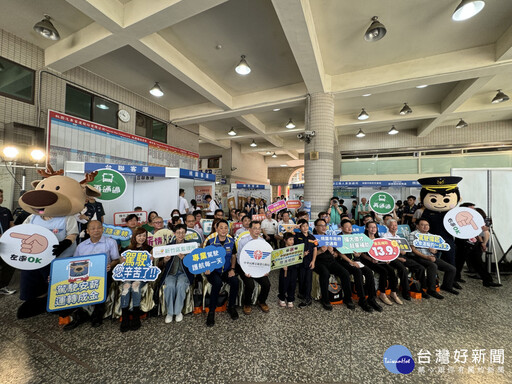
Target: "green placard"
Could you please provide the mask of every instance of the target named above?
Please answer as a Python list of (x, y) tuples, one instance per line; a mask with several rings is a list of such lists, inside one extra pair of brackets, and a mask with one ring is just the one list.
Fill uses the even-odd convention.
[(88, 183), (97, 189), (101, 192), (101, 197), (98, 198), (99, 200), (110, 201), (114, 200), (122, 196), (126, 190), (127, 182), (123, 175), (117, 171), (112, 169), (100, 169), (97, 174), (93, 181)]
[(393, 211), (395, 203), (393, 196), (386, 192), (375, 192), (370, 198), (369, 203), (370, 207), (375, 213), (380, 214), (387, 214)]
[(355, 252), (360, 253), (364, 252), (368, 252), (371, 248), (373, 244), (373, 242), (369, 237), (362, 233), (358, 233), (360, 234), (342, 235), (343, 243), (343, 247), (337, 247), (337, 250), (341, 253), (345, 254), (349, 254)]

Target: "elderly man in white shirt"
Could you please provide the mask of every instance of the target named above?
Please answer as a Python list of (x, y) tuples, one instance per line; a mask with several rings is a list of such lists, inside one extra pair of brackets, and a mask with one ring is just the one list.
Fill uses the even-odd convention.
[(261, 223), (261, 227), (263, 235), (266, 241), (270, 243), (274, 249), (277, 247), (277, 241), (275, 237), (278, 229), (278, 224), (276, 220), (272, 218), (272, 214), (269, 210), (265, 213), (266, 217)]

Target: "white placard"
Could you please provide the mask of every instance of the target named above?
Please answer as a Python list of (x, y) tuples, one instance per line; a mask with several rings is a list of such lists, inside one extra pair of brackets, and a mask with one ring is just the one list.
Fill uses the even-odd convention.
[(273, 250), (270, 244), (262, 239), (256, 239), (248, 242), (242, 250), (239, 259), (240, 265), (244, 272), (252, 277), (259, 278), (269, 273), (271, 268), (271, 254)]
[(168, 256), (172, 256), (180, 254), (187, 254), (199, 247), (199, 244), (195, 242), (188, 243), (174, 244), (163, 246), (158, 246), (153, 248), (153, 258), (160, 258)]
[(447, 212), (443, 222), (445, 229), (454, 237), (462, 239), (470, 239), (476, 237), (482, 232), (482, 228), (485, 224), (483, 217), (475, 210), (467, 207), (457, 207)]
[(23, 224), (11, 228), (4, 233), (0, 239), (0, 254), (6, 263), (15, 268), (25, 270), (33, 270), (41, 268), (49, 264), (55, 257), (52, 253), (54, 245), (60, 244), (57, 238), (49, 229), (33, 224)]

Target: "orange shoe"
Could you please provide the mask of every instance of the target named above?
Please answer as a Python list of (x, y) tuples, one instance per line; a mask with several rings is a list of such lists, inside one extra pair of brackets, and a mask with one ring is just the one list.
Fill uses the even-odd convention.
[(250, 315), (252, 311), (252, 309), (250, 305), (244, 305), (243, 308), (243, 313), (246, 315)]
[(268, 313), (269, 311), (269, 306), (265, 303), (258, 303), (259, 306), (264, 313)]

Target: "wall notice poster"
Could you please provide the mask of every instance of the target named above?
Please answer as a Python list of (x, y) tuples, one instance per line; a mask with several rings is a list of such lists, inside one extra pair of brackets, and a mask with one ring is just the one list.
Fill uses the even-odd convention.
[(80, 257), (58, 258), (52, 262), (51, 267), (47, 306), (49, 312), (89, 305), (98, 304), (104, 302), (106, 298), (106, 272), (107, 258), (106, 254), (97, 254)]
[(196, 186), (194, 187), (195, 195), (195, 199), (198, 205), (199, 206), (203, 208), (207, 208), (209, 204), (208, 203), (205, 198), (206, 195), (209, 195), (213, 197), (212, 194), (212, 187), (210, 186)]
[(125, 132), (55, 111), (48, 110), (48, 139), (47, 137), (49, 161), (55, 170), (63, 168), (66, 161), (76, 161), (102, 163), (148, 165), (175, 167), (197, 170), (199, 154), (168, 145), (163, 143)]

